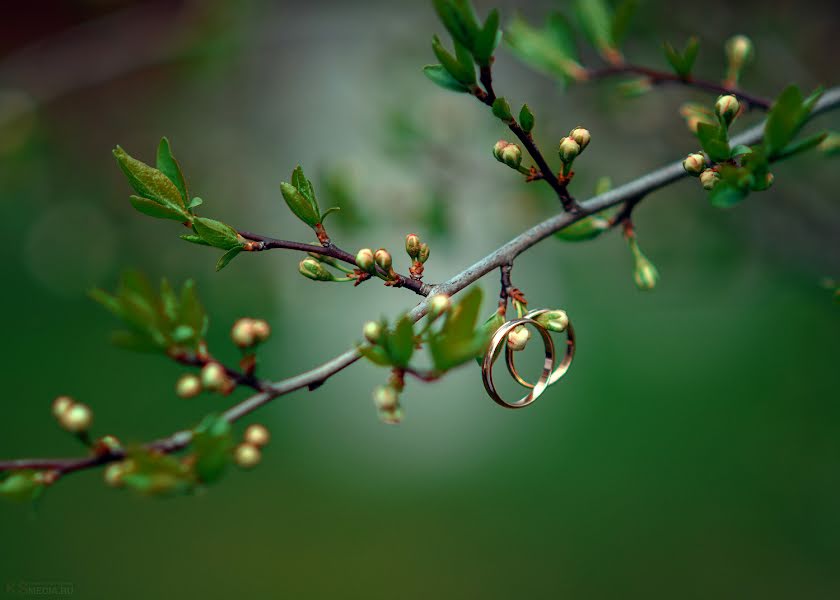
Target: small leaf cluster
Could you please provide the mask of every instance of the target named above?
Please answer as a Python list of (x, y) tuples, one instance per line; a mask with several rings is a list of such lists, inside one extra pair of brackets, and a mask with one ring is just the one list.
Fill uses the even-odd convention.
[(782, 91), (771, 107), (766, 123), (762, 142), (752, 146), (737, 145), (732, 147), (729, 141), (729, 128), (740, 110), (738, 100), (733, 96), (720, 96), (715, 105), (716, 123), (698, 122), (696, 126), (696, 134), (706, 155), (713, 165), (705, 170), (692, 169), (689, 164), (694, 155), (689, 156), (684, 163), (687, 171), (700, 177), (701, 182), (708, 191), (711, 203), (718, 207), (734, 206), (744, 200), (751, 191), (763, 191), (771, 186), (774, 178), (769, 168), (771, 163), (814, 148), (826, 139), (827, 133), (821, 132), (796, 141), (797, 136), (822, 93), (820, 88), (805, 99), (797, 86), (791, 85)]
[(301, 166), (297, 166), (293, 171), (290, 182), (281, 182), (281, 193), (288, 206), (295, 216), (318, 233), (322, 228), (322, 223), (328, 214), (338, 211), (339, 207), (331, 207), (322, 213), (316, 198), (312, 182), (305, 175)]
[(155, 290), (145, 276), (133, 271), (127, 271), (122, 276), (116, 292), (111, 294), (99, 289), (91, 291), (91, 297), (122, 321), (127, 329), (113, 333), (113, 341), (116, 345), (133, 350), (149, 352), (167, 351), (172, 352), (181, 349), (196, 350), (207, 332), (208, 320), (205, 310), (199, 300), (192, 280), (187, 280), (177, 294), (166, 279), (162, 280), (159, 290)]
[(495, 9), (490, 12), (482, 25), (469, 0), (434, 0), (435, 9), (441, 21), (451, 36), (454, 49), (454, 55), (447, 50), (437, 36), (433, 37), (432, 48), (440, 64), (426, 65), (423, 70), (427, 77), (442, 88), (456, 92), (471, 93), (476, 87), (476, 66), (487, 67), (491, 64), (493, 54), (501, 39), (501, 33), (499, 29), (499, 13)]
[(667, 60), (673, 69), (676, 75), (683, 79), (687, 79), (691, 76), (691, 72), (697, 57), (699, 46), (699, 42), (697, 36), (691, 36), (687, 42), (682, 52), (678, 51), (668, 42), (663, 42), (663, 49)]
[(195, 215), (195, 209), (204, 203), (201, 198), (195, 197), (190, 200), (186, 181), (179, 163), (174, 157), (168, 140), (164, 136), (159, 143), (156, 160), (156, 169), (130, 156), (118, 145), (113, 152), (119, 165), (137, 195), (132, 195), (130, 199), (132, 206), (141, 213), (154, 217), (179, 221), (192, 228), (193, 234), (185, 234), (180, 237), (189, 242), (221, 249), (226, 251), (216, 264), (216, 270), (221, 270), (246, 247), (246, 240), (240, 236), (234, 228), (220, 221)]
[[(558, 78), (567, 83), (586, 80), (587, 74), (580, 61), (576, 36), (576, 29), (572, 21), (561, 12), (551, 14), (542, 28), (535, 28), (519, 17), (515, 18), (505, 31), (505, 40), (515, 55), (535, 69)], [(603, 0), (577, 0), (572, 4), (576, 23), (586, 39), (606, 61), (612, 64), (620, 64), (623, 59), (619, 48), (623, 40), (631, 17), (635, 10), (636, 1), (626, 0), (613, 9)]]

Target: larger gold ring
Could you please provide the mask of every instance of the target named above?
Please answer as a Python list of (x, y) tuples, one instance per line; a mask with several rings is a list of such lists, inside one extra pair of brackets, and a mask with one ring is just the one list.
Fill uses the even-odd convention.
[[(504, 407), (513, 409), (522, 408), (534, 402), (545, 390), (549, 384), (549, 379), (556, 364), (556, 356), (553, 341), (545, 327), (530, 318), (521, 318), (505, 322), (493, 335), (491, 341), (482, 363), (482, 376), (485, 389), (493, 400), (498, 404)], [(545, 360), (541, 376), (528, 394), (515, 402), (508, 402), (501, 398), (495, 388), (493, 380), (493, 366), (500, 352), (500, 344), (505, 343), (510, 332), (520, 325), (529, 325), (534, 327), (540, 334), (543, 340), (545, 349)]]
[[(549, 377), (546, 385), (549, 386), (555, 383), (566, 374), (572, 362), (575, 351), (575, 333), (570, 321), (566, 330), (567, 337), (565, 353), (561, 362), (552, 372)], [(514, 364), (514, 352), (510, 347), (506, 347), (506, 361), (508, 369), (513, 378), (522, 386), (535, 389), (535, 385), (524, 380), (517, 371)], [(534, 320), (542, 314), (549, 312), (549, 309), (537, 309), (529, 312), (523, 316), (523, 319), (529, 319)]]

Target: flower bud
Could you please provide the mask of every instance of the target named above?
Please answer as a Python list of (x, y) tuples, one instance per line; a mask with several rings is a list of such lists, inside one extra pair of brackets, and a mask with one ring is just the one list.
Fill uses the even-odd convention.
[(63, 414), (75, 403), (74, 399), (68, 396), (59, 396), (53, 401), (52, 406), (52, 414), (56, 419), (60, 419), (62, 414)]
[(319, 261), (310, 257), (308, 257), (299, 263), (299, 271), (303, 276), (316, 281), (333, 281), (335, 278)]
[(658, 271), (651, 261), (642, 253), (635, 238), (631, 238), (630, 243), (631, 250), (634, 256), (635, 265), (634, 266), (634, 281), (638, 289), (645, 291), (654, 289), (659, 277)]
[(530, 338), (530, 330), (524, 325), (520, 325), (515, 328), (508, 334), (507, 341), (508, 345), (511, 350), (518, 351), (524, 350), (525, 347)]
[(106, 484), (112, 487), (120, 487), (124, 484), (122, 478), (126, 471), (125, 465), (121, 462), (114, 462), (107, 465), (103, 474)]
[(502, 158), (502, 151), (511, 144), (504, 140), (500, 140), (493, 146), (493, 154), (496, 159), (500, 162), (504, 162)]
[(218, 391), (224, 388), (226, 383), (227, 375), (225, 368), (217, 362), (211, 362), (202, 367), (200, 378), (200, 384), (206, 389), (210, 391)]
[(548, 330), (550, 331), (559, 333), (565, 331), (568, 327), (569, 323), (569, 319), (567, 314), (564, 310), (556, 309), (539, 315), (535, 320)]
[(375, 264), (374, 254), (372, 250), (368, 248), (364, 248), (359, 250), (356, 256), (356, 264), (361, 270), (370, 273), (375, 273), (374, 263)]
[(500, 157), (502, 162), (511, 168), (518, 169), (522, 161), (522, 153), (520, 147), (515, 144), (510, 144), (502, 150)]
[(261, 450), (256, 446), (249, 443), (241, 443), (235, 448), (234, 457), (236, 464), (240, 467), (246, 469), (250, 469), (258, 465), (261, 459)]
[(434, 319), (438, 317), (449, 309), (451, 305), (451, 299), (445, 294), (434, 294), (429, 300), (429, 314), (430, 318)]
[(589, 143), (591, 138), (590, 132), (586, 129), (582, 127), (577, 127), (570, 132), (569, 137), (573, 140), (578, 144), (580, 148), (580, 153), (584, 150)]
[(381, 323), (374, 321), (368, 321), (363, 328), (363, 334), (366, 340), (372, 344), (378, 344), (382, 337), (383, 328)]
[(241, 348), (247, 348), (253, 346), (256, 342), (256, 338), (253, 325), (254, 321), (249, 318), (239, 318), (233, 325), (231, 329), (231, 337), (235, 345)]
[(406, 236), (405, 244), (405, 248), (407, 253), (409, 257), (413, 259), (417, 259), (420, 250), (420, 246), (421, 242), (419, 237), (415, 234), (410, 234)]
[(740, 109), (740, 104), (736, 96), (730, 94), (730, 95), (719, 96), (715, 104), (715, 114), (727, 125), (731, 124), (734, 119), (737, 115)]
[(569, 164), (580, 154), (581, 148), (579, 144), (573, 139), (569, 137), (565, 137), (561, 139), (559, 147), (559, 156), (564, 163)]
[(58, 421), (61, 427), (67, 431), (73, 433), (82, 433), (87, 431), (91, 427), (93, 416), (91, 409), (87, 405), (80, 403), (74, 403), (58, 416)]
[(720, 179), (720, 175), (715, 171), (711, 169), (705, 169), (700, 175), (700, 181), (704, 189), (709, 190), (713, 189), (717, 184)]
[(97, 456), (110, 455), (114, 455), (123, 451), (124, 449), (122, 444), (118, 438), (112, 435), (105, 435), (98, 439), (93, 444), (93, 451)]
[(253, 445), (259, 448), (266, 446), (270, 440), (270, 434), (267, 428), (260, 424), (251, 424), (245, 430), (243, 438), (245, 443)]
[(375, 252), (374, 257), (376, 263), (383, 271), (388, 272), (391, 270), (392, 264), (392, 258), (389, 252), (382, 247)]
[(192, 398), (198, 395), (202, 390), (202, 382), (195, 374), (185, 374), (179, 378), (176, 384), (176, 394), (182, 398)]
[(747, 36), (741, 35), (735, 35), (728, 40), (725, 45), (725, 49), (731, 68), (739, 70), (752, 59), (754, 51), (752, 41)]
[(381, 421), (386, 424), (393, 425), (397, 425), (401, 423), (403, 419), (403, 410), (399, 407), (397, 407), (392, 410), (384, 411), (378, 411), (378, 415)]
[(386, 412), (394, 411), (398, 405), (398, 396), (396, 391), (391, 385), (380, 385), (375, 388), (373, 392), (373, 399), (376, 407), (379, 411)]
[(685, 158), (682, 164), (686, 172), (694, 176), (698, 176), (706, 169), (706, 162), (704, 156), (698, 153), (692, 153)]
[(428, 259), (430, 254), (430, 250), (428, 244), (422, 243), (419, 250), (418, 259), (421, 263), (425, 263)]
[(254, 319), (251, 323), (252, 330), (257, 343), (261, 343), (267, 341), (271, 334), (271, 327), (265, 320), (259, 319)]

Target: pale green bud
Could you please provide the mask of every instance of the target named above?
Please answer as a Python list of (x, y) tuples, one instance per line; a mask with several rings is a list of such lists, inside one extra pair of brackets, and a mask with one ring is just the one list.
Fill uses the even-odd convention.
[(250, 444), (259, 448), (266, 446), (270, 440), (270, 434), (267, 428), (260, 424), (251, 424), (246, 429), (243, 436), (244, 443)]
[(363, 327), (363, 335), (366, 340), (372, 344), (378, 344), (382, 337), (383, 328), (381, 323), (374, 321), (368, 321)]
[(382, 247), (375, 252), (374, 256), (376, 264), (385, 272), (390, 272), (392, 265), (392, 258), (389, 252)]
[(518, 351), (524, 350), (530, 338), (530, 331), (525, 325), (519, 325), (508, 334), (507, 343), (511, 350)]
[(589, 143), (591, 139), (591, 135), (589, 131), (582, 127), (577, 127), (570, 132), (569, 137), (573, 140), (578, 144), (580, 148), (580, 153), (584, 150)]
[(538, 316), (535, 320), (548, 330), (559, 333), (564, 331), (568, 328), (569, 320), (567, 313), (563, 310), (559, 309), (555, 309)]
[(442, 294), (434, 294), (429, 300), (429, 314), (432, 319), (439, 317), (442, 314), (449, 310), (451, 303), (449, 296)]
[(203, 367), (200, 374), (200, 382), (203, 388), (212, 391), (218, 391), (224, 388), (227, 378), (227, 374), (225, 368), (220, 364), (216, 362), (210, 362)]
[(642, 253), (634, 237), (630, 241), (631, 250), (634, 256), (635, 263), (633, 276), (636, 286), (641, 290), (646, 291), (654, 289), (659, 277), (658, 271), (651, 261)]
[(405, 248), (407, 253), (409, 257), (413, 259), (417, 259), (420, 249), (421, 242), (419, 236), (415, 234), (410, 234), (406, 236), (405, 244)]
[(752, 59), (754, 50), (752, 42), (747, 36), (741, 35), (735, 35), (728, 40), (725, 45), (725, 50), (731, 67), (739, 70)]
[(265, 320), (259, 319), (253, 319), (251, 322), (251, 327), (257, 343), (261, 343), (267, 341), (271, 334), (271, 327)]
[(256, 336), (254, 330), (254, 323), (252, 319), (248, 318), (239, 318), (233, 325), (231, 329), (231, 338), (235, 345), (241, 348), (247, 348), (253, 346), (256, 342)]
[(569, 137), (565, 137), (561, 139), (558, 152), (561, 159), (565, 164), (569, 164), (581, 153), (581, 147), (575, 140)]
[(419, 250), (418, 259), (421, 263), (425, 263), (428, 259), (430, 254), (430, 249), (427, 243), (422, 243)]
[(92, 424), (93, 415), (92, 411), (87, 405), (80, 403), (75, 403), (70, 406), (58, 417), (58, 421), (61, 427), (67, 431), (73, 433), (83, 433), (87, 431)]
[(59, 396), (53, 401), (52, 406), (52, 414), (56, 419), (60, 419), (62, 414), (64, 414), (75, 402), (74, 398), (67, 396)]
[(107, 485), (111, 487), (118, 487), (122, 486), (123, 482), (122, 478), (126, 470), (124, 464), (121, 462), (116, 462), (108, 465), (106, 467), (103, 474), (104, 479)]
[(241, 443), (236, 448), (234, 454), (235, 461), (238, 466), (245, 469), (250, 469), (258, 465), (261, 460), (261, 450), (256, 446), (249, 443)]
[(496, 159), (501, 162), (504, 162), (502, 158), (502, 152), (506, 147), (510, 145), (510, 143), (504, 140), (500, 140), (496, 142), (493, 148), (493, 154)]
[(731, 124), (734, 119), (737, 115), (740, 109), (740, 104), (736, 96), (730, 94), (730, 95), (719, 96), (715, 104), (715, 113), (722, 121), (728, 125)]
[(374, 254), (372, 250), (368, 248), (364, 248), (359, 250), (355, 258), (357, 266), (362, 270), (369, 273), (375, 273), (375, 263)]
[(200, 378), (193, 374), (185, 374), (180, 377), (176, 383), (176, 394), (182, 398), (192, 398), (198, 395), (202, 390), (202, 384)]
[(692, 153), (685, 158), (682, 164), (686, 172), (694, 176), (698, 176), (706, 169), (706, 162), (704, 156), (698, 153)]
[(511, 168), (518, 169), (522, 161), (522, 152), (518, 145), (514, 144), (510, 144), (501, 151), (501, 161)]
[(700, 181), (704, 189), (709, 190), (713, 189), (716, 186), (720, 179), (720, 175), (715, 171), (711, 169), (705, 169), (700, 175)]
[(334, 281), (335, 277), (318, 260), (308, 257), (299, 263), (299, 272), (304, 276), (310, 279), (318, 281)]
[(386, 385), (376, 386), (374, 390), (373, 395), (374, 402), (376, 407), (379, 411), (388, 412), (395, 410), (398, 405), (398, 396), (396, 391), (392, 386)]

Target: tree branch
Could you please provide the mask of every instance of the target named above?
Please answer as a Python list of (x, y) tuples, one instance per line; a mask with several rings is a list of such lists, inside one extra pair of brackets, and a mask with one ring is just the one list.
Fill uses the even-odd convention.
[(722, 85), (709, 81), (695, 78), (690, 76), (684, 77), (668, 72), (651, 69), (643, 66), (630, 64), (609, 66), (598, 69), (591, 69), (586, 71), (588, 80), (596, 80), (624, 74), (636, 74), (645, 76), (654, 85), (666, 83), (675, 83), (723, 95), (733, 94), (752, 108), (759, 108), (767, 111), (772, 104), (770, 100), (754, 95), (748, 94), (736, 88)]
[[(635, 198), (643, 197), (688, 175), (682, 166), (682, 162), (678, 161), (651, 172), (621, 186), (592, 198), (581, 204), (579, 212), (565, 212), (545, 220), (521, 234), (443, 283), (418, 292), (422, 295), (444, 294), (453, 295), (497, 268), (510, 264), (519, 255), (549, 236), (589, 215)], [(238, 420), (278, 397), (303, 388), (315, 389), (332, 376), (356, 362), (361, 356), (356, 349), (351, 349), (310, 370), (286, 379), (266, 384), (263, 391), (246, 399), (227, 410), (223, 415), (230, 423)], [(124, 451), (97, 456), (63, 459), (24, 459), (0, 461), (0, 471), (26, 469), (53, 470), (63, 474), (98, 466), (125, 458)], [(174, 452), (187, 446), (192, 438), (192, 431), (185, 430), (147, 444), (147, 448), (165, 452)], [(828, 90), (819, 101), (808, 119), (840, 107), (840, 86)], [(764, 122), (732, 138), (731, 145), (756, 143), (762, 139)], [(428, 301), (423, 301), (408, 312), (409, 318), (415, 322), (424, 316), (428, 309)]]

